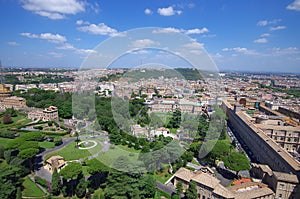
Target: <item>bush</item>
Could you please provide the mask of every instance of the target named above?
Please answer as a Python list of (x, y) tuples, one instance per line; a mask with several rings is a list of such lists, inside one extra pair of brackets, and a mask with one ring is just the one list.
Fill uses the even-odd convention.
[(57, 129), (53, 128), (50, 128), (51, 131), (55, 131)]
[(34, 129), (43, 130), (43, 127), (41, 126), (35, 126), (33, 127)]
[(47, 188), (48, 184), (48, 182), (46, 180), (36, 176), (34, 178), (36, 183), (44, 187), (45, 188)]

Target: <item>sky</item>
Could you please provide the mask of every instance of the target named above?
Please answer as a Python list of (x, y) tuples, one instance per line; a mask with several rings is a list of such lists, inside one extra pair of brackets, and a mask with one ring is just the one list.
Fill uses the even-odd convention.
[[(145, 48), (159, 48), (183, 57), (192, 55), (196, 59), (202, 59), (200, 53), (206, 53), (218, 69), (224, 71), (292, 72), (300, 74), (300, 0), (253, 0), (249, 1), (241, 0), (0, 0), (0, 23), (1, 27), (0, 48), (0, 59), (4, 67), (80, 67), (87, 57), (94, 56), (101, 60), (108, 56), (112, 60), (121, 54), (110, 52), (118, 49), (127, 50), (122, 45), (130, 46), (132, 51), (138, 49), (142, 52), (137, 54), (147, 54)], [(163, 34), (177, 34), (178, 40), (174, 39), (167, 44), (162, 44), (167, 37), (161, 37), (159, 41), (154, 41), (154, 33)], [(146, 28), (153, 27), (157, 28), (150, 33), (141, 35), (136, 34), (132, 37), (129, 33), (136, 29)], [(190, 39), (191, 43), (186, 43), (179, 53), (178, 48), (172, 50), (172, 45), (178, 43), (180, 39), (185, 37)], [(161, 50), (157, 50), (158, 54), (148, 52), (148, 58), (156, 56), (156, 62), (163, 61), (167, 56), (162, 56)], [(137, 57), (135, 62), (145, 64), (149, 59)], [(100, 46), (106, 42), (106, 46), (114, 45), (114, 48), (108, 49)], [(172, 58), (171, 65), (178, 59)], [(122, 41), (128, 39), (127, 43)], [(200, 46), (203, 50), (199, 51)]]

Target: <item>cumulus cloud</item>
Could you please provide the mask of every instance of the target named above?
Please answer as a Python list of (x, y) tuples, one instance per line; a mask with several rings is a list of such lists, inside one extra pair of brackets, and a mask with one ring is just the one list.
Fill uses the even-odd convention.
[(46, 0), (48, 1), (42, 0), (21, 0), (22, 6), (25, 9), (33, 12), (41, 16), (47, 17), (50, 19), (56, 20), (58, 19), (62, 19), (66, 17), (66, 15), (72, 14), (72, 15), (76, 14), (80, 12), (84, 12), (85, 10), (85, 5), (84, 1), (76, 0)]
[(185, 34), (189, 35), (190, 34), (202, 34), (210, 31), (208, 29), (204, 27), (205, 28), (199, 29), (198, 28), (194, 29), (187, 30), (186, 29)]
[(289, 10), (291, 10), (300, 11), (300, 0), (295, 0), (293, 3), (289, 4), (286, 8)]
[(149, 47), (158, 46), (159, 44), (159, 42), (156, 42), (152, 40), (148, 39), (142, 39), (140, 40), (136, 40), (131, 43), (131, 46), (135, 48), (142, 48)]
[(202, 34), (210, 31), (205, 27), (201, 28), (202, 29), (194, 28), (196, 29), (191, 29), (187, 30), (174, 28), (173, 27), (169, 27), (167, 28), (160, 28), (152, 31), (152, 33), (156, 34), (163, 33), (181, 33), (189, 35), (190, 34)]
[(20, 44), (14, 41), (11, 41), (6, 43), (10, 46), (19, 46)]
[(199, 43), (194, 41), (195, 42), (188, 43), (183, 45), (183, 47), (191, 49), (203, 49), (204, 45), (203, 43)]
[(38, 34), (26, 33), (22, 33), (19, 35), (24, 36), (29, 38), (38, 39), (43, 39), (48, 41), (52, 43), (63, 43), (67, 41), (66, 37), (58, 34), (46, 33)]
[(254, 40), (254, 43), (266, 43), (269, 41), (265, 38), (261, 38)]
[(146, 15), (150, 15), (154, 13), (153, 12), (151, 9), (147, 8), (144, 10), (144, 12)]
[[(124, 36), (124, 33), (119, 33), (117, 30), (110, 27), (103, 23), (99, 23), (98, 25), (96, 24), (91, 24), (84, 26), (78, 27), (78, 30), (92, 34), (99, 35), (107, 35), (112, 37), (117, 36)], [(80, 23), (82, 24), (81, 21)]]
[(278, 26), (274, 27), (270, 27), (270, 31), (273, 31), (286, 29), (286, 26)]
[(268, 37), (272, 35), (268, 33), (267, 33), (265, 33), (260, 36), (262, 37)]
[(177, 15), (175, 14), (179, 15), (183, 13), (182, 12), (181, 10), (176, 10), (171, 6), (164, 8), (159, 8), (157, 9), (157, 13), (163, 16), (168, 16)]

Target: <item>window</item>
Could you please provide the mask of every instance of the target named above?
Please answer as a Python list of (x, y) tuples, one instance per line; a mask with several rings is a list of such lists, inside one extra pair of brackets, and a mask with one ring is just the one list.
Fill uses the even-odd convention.
[(279, 187), (279, 189), (284, 189), (284, 184), (280, 184)]
[(282, 194), (279, 194), (278, 199), (282, 199)]

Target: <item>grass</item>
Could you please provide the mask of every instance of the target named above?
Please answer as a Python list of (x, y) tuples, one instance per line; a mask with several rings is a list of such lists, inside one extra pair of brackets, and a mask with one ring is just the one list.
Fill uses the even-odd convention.
[(164, 183), (173, 175), (169, 173), (168, 170), (170, 168), (166, 167), (163, 171), (163, 172), (156, 171), (152, 176), (158, 181), (162, 183)]
[(2, 119), (3, 117), (0, 118), (0, 129), (2, 128), (6, 128), (10, 127), (9, 128), (22, 126), (26, 124), (32, 120), (28, 119), (27, 119), (26, 115), (22, 114), (19, 113), (16, 117), (11, 117), (13, 122), (14, 123), (8, 124), (4, 124), (2, 123)]
[(99, 188), (101, 189), (96, 190), (93, 195), (92, 198), (94, 199), (98, 198), (96, 199), (104, 199), (104, 193), (103, 189)]
[(13, 139), (5, 138), (0, 137), (0, 146), (6, 147), (6, 145), (8, 142), (9, 141)]
[(134, 148), (130, 148), (126, 146), (119, 145), (117, 146), (111, 147), (107, 152), (99, 154), (98, 159), (106, 165), (112, 167), (115, 161), (121, 156), (126, 157), (131, 164), (136, 165), (141, 163), (138, 159), (140, 150), (135, 150)]
[(39, 142), (38, 146), (39, 144), (39, 147), (46, 149), (50, 148), (54, 148), (55, 147), (55, 143), (53, 142)]
[(56, 151), (47, 155), (45, 159), (47, 159), (55, 155), (59, 155), (65, 158), (66, 161), (73, 160), (77, 160), (83, 158), (87, 158), (87, 157), (92, 155), (93, 154), (100, 152), (102, 148), (102, 147), (98, 142), (97, 146), (91, 149), (87, 150), (82, 150), (75, 147), (77, 143), (73, 142), (71, 143), (60, 150), (58, 151)]
[(171, 197), (168, 193), (158, 190), (157, 190), (155, 195), (154, 198), (155, 199), (161, 199), (162, 196), (163, 198), (163, 196), (168, 199), (172, 198)]
[(24, 189), (22, 192), (22, 195), (28, 197), (41, 197), (45, 196), (45, 193), (32, 181), (31, 180), (29, 177), (26, 177), (23, 183)]
[(200, 166), (199, 162), (198, 162), (193, 158), (191, 162), (192, 163), (196, 165)]

